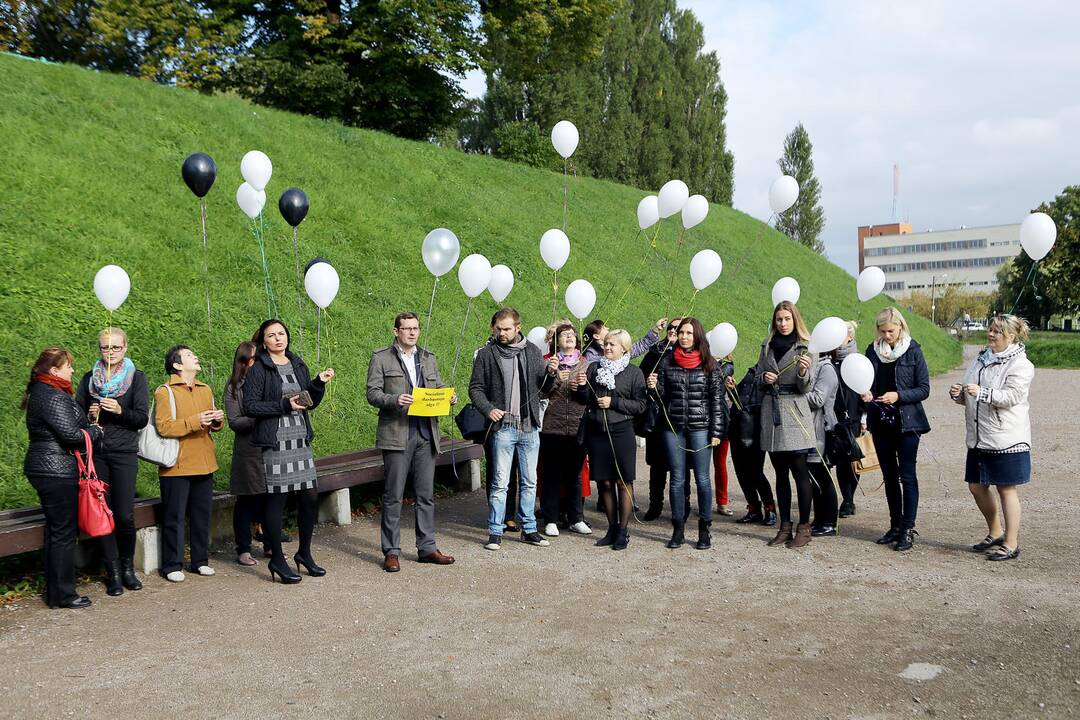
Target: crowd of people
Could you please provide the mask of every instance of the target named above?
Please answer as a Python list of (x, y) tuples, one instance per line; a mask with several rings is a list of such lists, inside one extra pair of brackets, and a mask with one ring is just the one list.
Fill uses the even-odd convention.
[[(729, 516), (727, 455), (746, 500), (746, 513), (734, 521), (777, 527), (767, 545), (795, 548), (837, 533), (838, 519), (854, 515), (860, 436), (870, 433), (884, 479), (891, 524), (877, 542), (905, 552), (915, 545), (919, 490), (917, 465), (920, 437), (931, 430), (922, 403), (930, 393), (928, 364), (899, 310), (887, 307), (876, 316), (876, 338), (865, 351), (875, 371), (872, 389), (858, 396), (839, 379), (842, 360), (856, 351), (854, 321), (842, 346), (822, 355), (809, 352), (809, 333), (796, 305), (785, 301), (775, 307), (755, 365), (737, 382), (732, 357), (714, 358), (698, 318), (661, 319), (636, 344), (628, 331), (592, 321), (581, 338), (569, 320), (549, 326), (546, 353), (522, 336), (520, 313), (507, 307), (492, 316), (490, 338), (474, 355), (468, 400), (484, 426), (473, 437), (484, 446), (488, 470), (487, 550), (499, 550), (505, 533), (520, 531), (523, 543), (544, 547), (563, 529), (589, 536), (583, 503), (594, 482), (608, 528), (595, 545), (624, 551), (630, 544), (630, 519), (634, 514), (638, 438), (643, 438), (649, 471), (647, 523), (663, 515), (666, 488), (672, 531), (667, 548), (681, 548), (692, 510), (690, 473), (697, 500), (697, 550), (711, 548), (713, 515)], [(128, 337), (121, 328), (107, 327), (98, 336), (99, 359), (73, 388), (73, 354), (61, 347), (48, 347), (36, 358), (22, 404), (30, 438), (24, 469), (44, 511), (45, 600), (50, 607), (85, 608), (91, 600), (76, 593), (74, 551), (78, 533), (78, 464), (73, 453), (92, 444), (98, 476), (105, 482), (116, 529), (99, 539), (106, 591), (111, 597), (143, 587), (134, 569), (136, 476), (144, 427), (179, 444), (175, 461), (158, 467), (162, 506), (162, 576), (172, 582), (214, 574), (209, 557), (213, 475), (219, 468), (213, 435), (228, 426), (235, 435), (230, 475), (237, 563), (258, 565), (251, 543), (261, 538), (271, 580), (290, 584), (327, 574), (311, 554), (319, 491), (310, 418), (335, 375), (331, 367), (314, 374), (292, 350), (286, 324), (271, 318), (237, 348), (220, 410), (193, 349), (179, 344), (164, 353), (163, 381), (151, 394), (147, 376), (128, 358)], [(1025, 355), (1026, 321), (1011, 315), (998, 315), (988, 325), (988, 344), (949, 396), (965, 409), (967, 451), (965, 479), (989, 531), (972, 549), (995, 561), (1019, 557), (1020, 486), (1031, 478), (1028, 390), (1035, 371)], [(400, 572), (400, 519), (407, 480), (413, 481), (417, 561), (445, 566), (455, 561), (435, 545), (434, 469), (441, 445), (438, 418), (408, 414), (416, 388), (445, 388), (434, 354), (419, 345), (420, 320), (413, 312), (395, 317), (392, 343), (372, 352), (365, 397), (379, 411), (375, 445), (382, 453), (385, 477), (381, 514), (381, 544), (386, 572)], [(290, 496), (297, 510), (298, 547), (291, 566), (284, 553), (283, 515)], [(763, 471), (767, 454), (775, 471), (775, 489)]]

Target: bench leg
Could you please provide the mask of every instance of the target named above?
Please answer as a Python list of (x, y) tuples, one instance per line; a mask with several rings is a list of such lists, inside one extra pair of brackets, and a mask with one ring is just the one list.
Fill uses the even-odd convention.
[(149, 526), (137, 530), (134, 562), (136, 570), (146, 574), (156, 573), (161, 567), (161, 529), (157, 526)]
[(329, 522), (339, 525), (350, 525), (352, 520), (349, 488), (342, 488), (325, 494), (320, 501), (318, 521), (322, 523)]
[(458, 473), (458, 481), (455, 490), (458, 492), (473, 492), (479, 490), (481, 486), (482, 473), (481, 462), (479, 458), (468, 460), (467, 465), (459, 466)]

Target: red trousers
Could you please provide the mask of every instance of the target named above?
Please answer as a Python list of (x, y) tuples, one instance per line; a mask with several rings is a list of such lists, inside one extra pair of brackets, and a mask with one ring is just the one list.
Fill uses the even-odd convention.
[(715, 495), (717, 507), (728, 505), (728, 478), (727, 459), (730, 445), (728, 440), (724, 439), (719, 446), (715, 446), (712, 451), (713, 465), (713, 474), (715, 490)]

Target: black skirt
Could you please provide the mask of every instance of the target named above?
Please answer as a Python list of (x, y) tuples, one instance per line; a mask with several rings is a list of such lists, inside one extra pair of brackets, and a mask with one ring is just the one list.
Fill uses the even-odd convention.
[(632, 420), (608, 426), (606, 432), (603, 425), (590, 421), (586, 438), (586, 446), (588, 454), (590, 478), (594, 480), (616, 481), (620, 478), (630, 486), (634, 482), (636, 470), (636, 440)]

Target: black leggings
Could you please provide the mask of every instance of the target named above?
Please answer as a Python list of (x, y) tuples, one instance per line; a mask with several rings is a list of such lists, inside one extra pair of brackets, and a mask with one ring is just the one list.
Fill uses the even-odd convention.
[(747, 448), (736, 440), (731, 443), (731, 454), (737, 480), (747, 502), (748, 510), (762, 512), (772, 510), (774, 506), (774, 501), (772, 489), (763, 471), (765, 458), (765, 452), (757, 445)]
[[(265, 513), (263, 521), (264, 540), (271, 550), (275, 560), (285, 561), (281, 543), (282, 520), (288, 493), (267, 493), (265, 497)], [(311, 559), (311, 543), (317, 512), (318, 491), (314, 489), (296, 491), (298, 503), (299, 556), (306, 559)]]
[(810, 473), (807, 464), (807, 452), (774, 452), (769, 455), (776, 474), (776, 495), (780, 521), (791, 523), (791, 490), (789, 474), (794, 476), (798, 500), (799, 524), (809, 524), (813, 497)]
[(821, 526), (833, 526), (837, 524), (838, 514), (837, 497), (833, 479), (827, 466), (821, 462), (807, 463), (813, 480), (813, 490), (814, 524)]
[(843, 502), (849, 504), (853, 504), (854, 495), (860, 478), (855, 474), (850, 461), (844, 460), (835, 466), (834, 470), (841, 494)]
[(244, 495), (237, 495), (233, 511), (233, 526), (237, 555), (251, 551), (251, 543), (252, 539), (251, 528), (253, 521), (263, 524), (264, 508), (267, 495), (263, 493), (258, 494)]
[(113, 533), (100, 538), (100, 544), (104, 558), (107, 562), (113, 562), (119, 559), (133, 559), (136, 540), (136, 531), (134, 521), (134, 502), (138, 460), (137, 453), (98, 453), (94, 459), (99, 479), (108, 484), (107, 502), (113, 513), (115, 528)]

